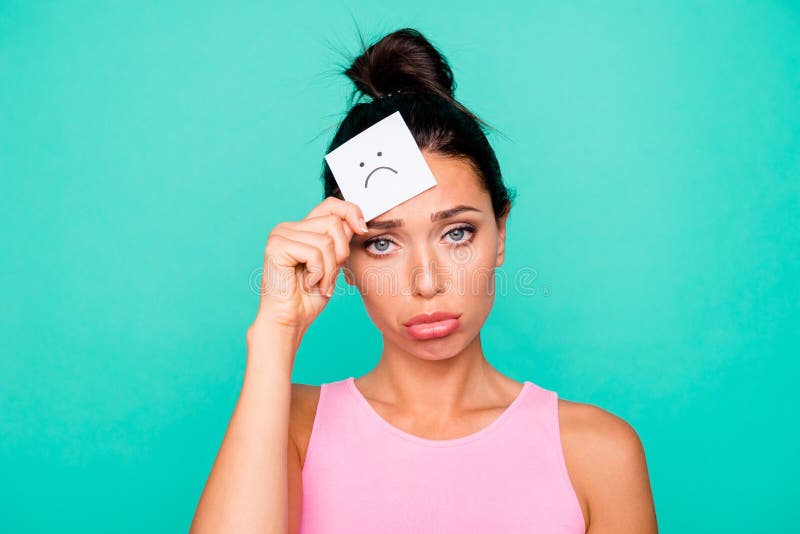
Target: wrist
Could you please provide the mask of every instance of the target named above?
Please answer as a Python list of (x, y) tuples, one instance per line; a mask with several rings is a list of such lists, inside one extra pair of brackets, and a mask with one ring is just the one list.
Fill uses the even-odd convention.
[(295, 357), (306, 329), (293, 326), (275, 323), (270, 321), (257, 318), (248, 329), (246, 334), (247, 356), (247, 367), (277, 366), (291, 373)]
[(276, 341), (284, 343), (293, 342), (298, 346), (306, 330), (298, 325), (288, 324), (259, 316), (258, 315), (251, 325), (247, 328), (246, 338), (248, 346), (266, 340)]

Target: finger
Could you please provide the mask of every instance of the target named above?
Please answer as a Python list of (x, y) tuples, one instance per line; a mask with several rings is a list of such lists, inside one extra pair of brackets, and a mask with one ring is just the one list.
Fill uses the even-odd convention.
[(286, 223), (286, 227), (296, 230), (305, 231), (310, 231), (329, 235), (333, 238), (335, 245), (335, 257), (337, 265), (345, 261), (349, 254), (349, 245), (353, 232), (348, 223), (338, 216), (331, 214), (293, 222)]
[[(305, 265), (306, 274), (303, 278), (307, 285), (305, 289), (309, 292), (320, 275), (325, 273), (325, 265), (322, 251), (318, 247), (302, 241), (296, 241), (283, 234), (275, 234), (270, 237), (267, 249), (267, 257), (275, 257), (280, 266), (292, 268), (301, 264)], [(265, 266), (265, 272), (272, 272), (269, 268)], [(307, 279), (310, 275), (311, 280)]]
[(350, 241), (352, 238), (353, 232), (349, 225), (346, 221), (340, 219), (339, 224), (345, 237), (345, 254), (341, 259), (337, 258), (337, 267), (331, 275), (330, 284), (331, 292), (335, 290), (337, 281), (341, 268), (345, 263), (350, 254), (351, 249), (350, 245)]
[(346, 220), (355, 232), (362, 234), (368, 232), (365, 221), (360, 207), (354, 203), (342, 200), (332, 196), (329, 196), (323, 201), (311, 210), (305, 218), (308, 218), (331, 214), (339, 215), (342, 219)]
[(279, 230), (279, 235), (283, 235), (292, 240), (310, 245), (316, 248), (320, 251), (322, 256), (323, 270), (320, 272), (315, 272), (310, 275), (308, 281), (313, 285), (320, 281), (320, 289), (323, 294), (327, 294), (330, 284), (331, 275), (337, 271), (336, 251), (334, 245), (334, 239), (328, 234), (294, 229), (286, 226)]
[[(326, 292), (335, 289), (340, 269), (350, 254), (353, 231), (349, 224), (339, 216), (333, 215), (326, 215), (328, 216), (316, 217), (294, 222), (282, 222), (276, 227), (276, 231), (286, 228), (305, 230), (309, 229), (327, 233), (333, 237), (335, 241), (337, 267), (331, 272), (327, 274), (326, 284), (320, 287)], [(341, 231), (336, 231), (337, 226)], [(344, 235), (343, 239), (340, 234), (340, 233)], [(330, 222), (325, 223), (326, 220)]]
[(331, 291), (335, 290), (337, 280), (342, 266), (350, 255), (350, 242), (353, 232), (349, 225), (346, 221), (340, 219), (338, 224), (341, 230), (343, 241), (344, 252), (343, 256), (337, 256), (337, 262), (336, 269), (331, 274), (329, 284)]

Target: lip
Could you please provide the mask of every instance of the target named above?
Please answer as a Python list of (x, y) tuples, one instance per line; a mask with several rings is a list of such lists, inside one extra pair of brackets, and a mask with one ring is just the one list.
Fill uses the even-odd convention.
[(416, 315), (404, 322), (404, 326), (409, 326), (424, 323), (431, 323), (443, 321), (449, 319), (456, 319), (460, 317), (462, 313), (454, 313), (442, 311), (437, 311), (429, 314), (424, 313)]
[(413, 317), (404, 323), (408, 335), (417, 340), (425, 340), (444, 337), (452, 333), (458, 328), (460, 323), (459, 318), (461, 314), (445, 312), (435, 312), (431, 314), (420, 314)]

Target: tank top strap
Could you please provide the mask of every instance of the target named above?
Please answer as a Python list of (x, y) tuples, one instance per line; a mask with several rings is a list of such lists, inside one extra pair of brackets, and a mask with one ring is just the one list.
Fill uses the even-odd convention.
[(569, 475), (561, 437), (561, 428), (559, 418), (559, 392), (532, 383), (531, 394), (523, 412), (528, 425), (516, 425), (514, 429), (515, 435), (511, 437), (521, 443), (526, 443), (527, 451), (536, 451), (535, 456), (540, 457), (538, 461), (550, 482), (553, 486), (549, 489), (557, 496), (557, 505), (563, 514), (563, 520), (579, 532), (585, 532), (585, 521), (578, 497)]
[(347, 428), (352, 424), (354, 416), (358, 415), (356, 407), (348, 397), (348, 392), (346, 388), (346, 379), (321, 384), (319, 396), (302, 470), (304, 474), (311, 471), (318, 456), (325, 453), (325, 449), (330, 449), (332, 445), (337, 444), (352, 434), (352, 428)]

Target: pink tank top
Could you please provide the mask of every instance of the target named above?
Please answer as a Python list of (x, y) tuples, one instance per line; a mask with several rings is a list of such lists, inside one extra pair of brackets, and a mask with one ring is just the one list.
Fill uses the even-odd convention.
[(383, 419), (356, 387), (352, 376), (343, 380), (322, 384), (315, 418), (302, 472), (303, 486), (300, 534), (384, 534), (406, 533), (421, 534), (516, 533), (585, 534), (584, 518), (566, 468), (559, 432), (557, 394), (526, 380), (520, 393), (501, 415), (487, 426), (474, 433), (456, 439), (430, 440), (405, 432)]

